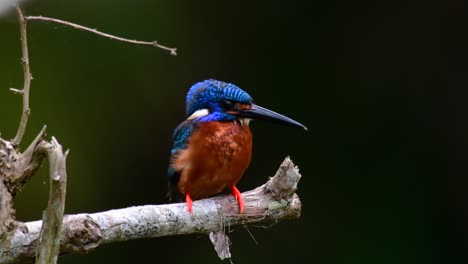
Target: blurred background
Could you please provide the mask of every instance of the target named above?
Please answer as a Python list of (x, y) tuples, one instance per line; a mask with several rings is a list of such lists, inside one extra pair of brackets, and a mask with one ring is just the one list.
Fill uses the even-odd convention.
[[(231, 232), (233, 263), (456, 263), (464, 253), (467, 245), (464, 239), (468, 223), (466, 184), (456, 176), (466, 175), (467, 140), (466, 67), (466, 29), (463, 0), (434, 3), (429, 1), (360, 3), (353, 1), (214, 1), (82, 0), (78, 1), (30, 0), (23, 5), (26, 15), (44, 15), (74, 22), (127, 38), (159, 42), (178, 49), (178, 57), (160, 49), (118, 42), (62, 26), (35, 21), (29, 24), (29, 47), (33, 77), (30, 105), (32, 112), (23, 145), (23, 150), (46, 123), (49, 136), (56, 136), (65, 148), (69, 148), (66, 214), (94, 212), (131, 206), (162, 203), (166, 190), (166, 173), (173, 130), (184, 118), (186, 92), (192, 84), (210, 77), (233, 83), (249, 92), (258, 104), (291, 117), (308, 126), (308, 132), (259, 121), (251, 125), (254, 136), (254, 151), (251, 166), (238, 186), (243, 191), (259, 186), (275, 173), (285, 156), (290, 155), (303, 175), (298, 192), (304, 206), (300, 220), (283, 222), (268, 229), (250, 227), (259, 245), (255, 244), (245, 229), (237, 229)], [(207, 236), (179, 236), (139, 240), (102, 246), (90, 254), (62, 256), (58, 263), (221, 263)], [(14, 138), (21, 113), (21, 98), (8, 91), (10, 87), (21, 88), (23, 84), (18, 24), (14, 12), (0, 17), (0, 132), (4, 139)], [(24, 221), (38, 220), (46, 205), (48, 192), (48, 171), (45, 165), (16, 198), (17, 219)]]

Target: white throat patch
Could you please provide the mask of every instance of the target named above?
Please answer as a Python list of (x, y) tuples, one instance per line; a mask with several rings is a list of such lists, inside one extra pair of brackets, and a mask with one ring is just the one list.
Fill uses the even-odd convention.
[(200, 117), (207, 116), (209, 114), (209, 110), (207, 109), (201, 109), (196, 111), (193, 114), (187, 118), (187, 120), (192, 120)]
[(245, 126), (249, 126), (250, 120), (251, 122), (251, 119), (245, 118), (241, 118), (239, 119), (238, 119), (241, 125)]

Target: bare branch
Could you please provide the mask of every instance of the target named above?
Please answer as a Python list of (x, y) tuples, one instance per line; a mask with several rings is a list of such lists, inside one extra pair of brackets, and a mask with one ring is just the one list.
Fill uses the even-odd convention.
[[(278, 178), (290, 177), (298, 181), (300, 177), (299, 172), (290, 159), (286, 158), (275, 176), (265, 184), (255, 189), (242, 194), (245, 202), (245, 209), (243, 214), (238, 214), (238, 204), (231, 195), (225, 195), (193, 202), (194, 216), (187, 212), (186, 205), (182, 203), (174, 204), (152, 205), (140, 206), (89, 214), (65, 215), (63, 222), (60, 253), (86, 253), (103, 244), (142, 238), (191, 234), (206, 234), (219, 232), (222, 226), (229, 228), (251, 224), (268, 223), (275, 223), (282, 220), (299, 218), (301, 207), (299, 197), (294, 193), (278, 196), (283, 190), (289, 190), (298, 184), (292, 180), (277, 181), (293, 185), (289, 188), (272, 184)], [(7, 263), (28, 260), (34, 257), (42, 221), (24, 223), (27, 228), (14, 230), (10, 243), (0, 244), (0, 263)], [(282, 187), (276, 191), (275, 187)], [(224, 237), (224, 242), (228, 241)]]
[(66, 159), (68, 152), (63, 153), (62, 147), (54, 137), (52, 137), (52, 142), (45, 144), (48, 152), (49, 165), (50, 169), (50, 184), (49, 197), (47, 209), (43, 213), (43, 219), (40, 238), (37, 253), (36, 263), (41, 264), (56, 264), (59, 251), (63, 217), (65, 205), (67, 172), (66, 174)]
[(20, 122), (18, 130), (16, 136), (11, 140), (12, 146), (18, 146), (21, 142), (24, 135), (30, 113), (29, 102), (29, 98), (30, 86), (32, 77), (30, 69), (29, 59), (29, 55), (27, 37), (27, 21), (24, 16), (19, 6), (16, 6), (20, 28), (21, 35), (22, 51), (22, 59), (24, 74), (24, 87), (22, 91), (23, 101), (23, 108)]
[(169, 51), (171, 55), (177, 55), (177, 49), (168, 47), (160, 44), (156, 41), (149, 42), (145, 41), (133, 40), (112, 35), (107, 33), (101, 32), (95, 29), (87, 27), (74, 23), (54, 18), (39, 16), (28, 16), (24, 18), (27, 20), (36, 20), (50, 22), (59, 24), (71, 27), (76, 29), (85, 31), (93, 33), (110, 39), (134, 44), (154, 46), (154, 47)]

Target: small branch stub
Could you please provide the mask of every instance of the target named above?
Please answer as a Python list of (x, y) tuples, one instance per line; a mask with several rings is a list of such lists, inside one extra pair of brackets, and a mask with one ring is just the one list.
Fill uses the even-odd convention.
[(231, 242), (229, 238), (225, 233), (225, 232), (220, 230), (215, 232), (210, 232), (209, 236), (210, 240), (214, 246), (215, 250), (217, 253), (219, 258), (222, 260), (231, 258), (230, 248)]
[(11, 91), (15, 94), (19, 94), (20, 95), (24, 94), (24, 91), (19, 89), (14, 88), (10, 88), (10, 92)]

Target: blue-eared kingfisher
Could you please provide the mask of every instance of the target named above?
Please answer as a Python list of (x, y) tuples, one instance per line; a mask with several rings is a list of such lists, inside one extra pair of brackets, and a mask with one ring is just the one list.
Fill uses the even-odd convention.
[(169, 178), (170, 193), (176, 193), (185, 198), (189, 213), (192, 213), (192, 200), (206, 198), (219, 193), (229, 187), (238, 204), (240, 213), (244, 211), (244, 204), (240, 192), (235, 186), (243, 175), (250, 163), (252, 154), (252, 135), (248, 125), (251, 120), (268, 120), (308, 129), (298, 122), (280, 114), (254, 104), (252, 97), (245, 91), (233, 84), (210, 79), (197, 83), (189, 89), (186, 99), (186, 120), (177, 126), (173, 135), (174, 140), (168, 172)]

